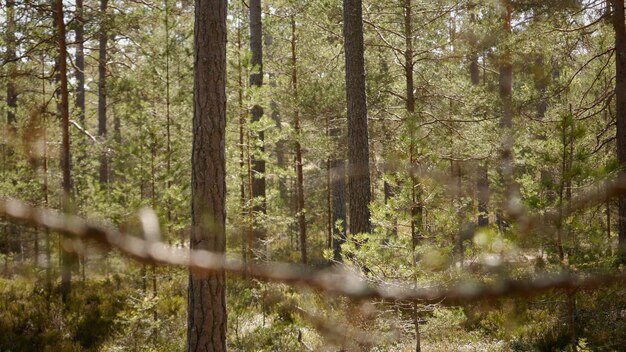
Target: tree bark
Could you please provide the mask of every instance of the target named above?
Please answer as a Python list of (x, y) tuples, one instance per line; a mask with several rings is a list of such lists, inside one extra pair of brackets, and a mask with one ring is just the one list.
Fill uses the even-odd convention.
[[(416, 124), (415, 107), (414, 72), (412, 10), (412, 0), (404, 0), (404, 25), (405, 45), (404, 58), (406, 99), (406, 111), (411, 137), (410, 155), (409, 159), (411, 167), (417, 165), (416, 159), (417, 153), (416, 146), (414, 145)], [(411, 229), (412, 249), (411, 253), (414, 273), (417, 273), (417, 265), (416, 248), (422, 231), (423, 221), (423, 216), (422, 189), (413, 170), (411, 170)], [(415, 339), (415, 352), (421, 352), (421, 335), (419, 325), (419, 313), (417, 303), (413, 303), (413, 307)], [(417, 278), (415, 278), (415, 285), (417, 285)]]
[[(478, 227), (487, 227), (489, 224), (489, 188), (488, 167), (486, 162), (483, 164), (479, 164), (477, 170), (477, 176), (476, 183), (478, 194), (478, 212), (477, 223)], [(479, 41), (473, 30), (470, 31), (471, 49), (472, 51), (470, 55), (470, 78), (472, 85), (476, 86), (480, 85), (480, 68), (478, 62), (478, 47)], [(476, 17), (473, 12), (470, 16), (470, 24), (475, 25)]]
[[(327, 225), (326, 223), (327, 241), (326, 246), (329, 250), (333, 248), (333, 229), (332, 202), (332, 186), (331, 165), (331, 161), (329, 157), (326, 161), (326, 184), (327, 187), (326, 192), (326, 207)], [(328, 138), (329, 136), (330, 128), (329, 124), (330, 118), (328, 117), (326, 118), (327, 130), (326, 134)]]
[[(170, 9), (169, 4), (169, 0), (164, 0), (164, 14), (165, 36), (165, 62), (166, 70), (165, 68), (166, 100), (166, 171), (168, 176), (172, 176), (171, 158), (172, 160), (171, 131), (171, 114), (170, 73), (170, 32), (169, 15)], [(166, 201), (166, 205), (167, 211), (166, 210), (168, 224), (167, 231), (168, 236), (170, 236), (172, 231), (172, 201), (169, 196)], [(168, 178), (166, 182), (166, 189), (169, 193), (171, 186), (171, 182)], [(116, 130), (118, 129), (117, 125), (119, 120), (120, 119), (116, 119)]]
[[(6, 47), (5, 57), (7, 68), (6, 103), (7, 107), (7, 131), (9, 136), (16, 137), (17, 133), (16, 118), (16, 113), (18, 98), (16, 83), (17, 76), (16, 41), (15, 0), (6, 0), (6, 33), (5, 33)], [(22, 253), (22, 236), (16, 225), (11, 223), (4, 225), (7, 236), (6, 247), (6, 253), (12, 252)], [(10, 171), (13, 169), (15, 164), (13, 160), (14, 148), (8, 137), (8, 140), (2, 142), (3, 170)]]
[[(346, 232), (345, 187), (345, 160), (337, 158), (330, 162), (331, 172), (332, 208), (333, 244), (333, 259), (338, 262), (342, 261), (341, 247), (346, 241)], [(331, 129), (331, 134), (338, 134)]]
[[(262, 19), (261, 0), (250, 0), (249, 5), (250, 37), (250, 45), (252, 72), (250, 75), (250, 85), (254, 88), (261, 88), (263, 84), (263, 53), (262, 30)], [(257, 213), (266, 214), (266, 182), (265, 175), (266, 169), (265, 160), (256, 152), (252, 154), (252, 167), (253, 177), (252, 182), (253, 204), (254, 202), (253, 211)], [(265, 236), (263, 225), (260, 221), (255, 221), (254, 228), (254, 236), (255, 246), (259, 251), (261, 242)], [(252, 122), (259, 122), (263, 115), (263, 109), (259, 104), (255, 104), (252, 109)], [(257, 134), (258, 153), (264, 153), (264, 132), (260, 130)]]
[[(469, 57), (470, 65), (469, 64), (470, 77), (472, 84), (476, 86), (480, 84), (480, 69), (478, 61), (478, 46), (479, 42), (477, 37), (472, 27), (469, 32), (470, 40), (470, 48), (471, 52)], [(470, 26), (474, 26), (476, 21), (476, 17), (474, 13), (470, 13)], [(474, 10), (475, 4), (471, 4), (469, 10), (472, 11)]]
[[(279, 133), (281, 133), (283, 127), (281, 114), (279, 110), (279, 106), (275, 98), (275, 93), (272, 92), (270, 101), (271, 119), (275, 122), (275, 126)], [(281, 137), (279, 137), (274, 148), (276, 156), (276, 165), (279, 169), (284, 170), (286, 166), (285, 157), (285, 140)], [(283, 205), (289, 204), (289, 199), (287, 185), (287, 180), (282, 177), (278, 177), (278, 188), (281, 201)], [(276, 72), (268, 72), (269, 84), (273, 92), (274, 92), (277, 86), (276, 79)], [(268, 49), (273, 43), (273, 37), (266, 33), (265, 40), (265, 44)], [(271, 63), (272, 57), (270, 56), (271, 50), (266, 57)]]
[[(60, 102), (59, 106), (62, 137), (62, 142), (60, 150), (60, 164), (62, 172), (63, 207), (64, 211), (69, 211), (71, 204), (71, 189), (72, 185), (71, 174), (71, 166), (69, 126), (69, 99), (67, 69), (67, 52), (63, 5), (61, 0), (55, 0), (55, 6), (54, 15), (57, 32), (58, 48), (58, 60), (60, 91)], [(60, 289), (63, 301), (66, 302), (71, 290), (72, 268), (76, 262), (76, 257), (62, 248), (61, 261), (61, 285)]]
[(488, 210), (490, 193), (489, 186), (488, 168), (485, 162), (484, 166), (479, 164), (478, 169), (477, 187), (478, 193), (478, 220), (477, 222), (479, 227), (485, 227), (489, 225), (489, 208)]
[(6, 60), (8, 67), (8, 77), (6, 91), (7, 115), (7, 122), (10, 132), (15, 132), (16, 114), (17, 102), (18, 96), (16, 88), (16, 59), (15, 14), (15, 4), (14, 0), (7, 0), (6, 3), (6, 45)]
[[(194, 70), (194, 102), (192, 168), (192, 227), (190, 245), (192, 250), (205, 250), (221, 253), (225, 252), (225, 200), (226, 194), (225, 171), (226, 81), (226, 26), (227, 0), (195, 0), (194, 44), (195, 49)], [(225, 272), (221, 270), (209, 273), (190, 270), (188, 294), (188, 351), (225, 351), (227, 319), (225, 292)]]
[(76, 0), (76, 21), (77, 23), (75, 32), (76, 36), (76, 78), (77, 82), (76, 95), (76, 99), (75, 103), (78, 109), (78, 118), (81, 125), (84, 126), (85, 118), (85, 72), (84, 74), (85, 67), (84, 44), (84, 9), (83, 0)]
[(350, 230), (351, 234), (367, 233), (371, 232), (370, 212), (369, 205), (371, 199), (367, 108), (365, 80), (362, 5), (362, 0), (344, 0), (343, 5), (344, 33), (347, 108), (348, 126), (348, 163)]
[[(416, 140), (415, 131), (416, 126), (415, 105), (416, 100), (414, 90), (414, 65), (413, 50), (412, 7), (411, 0), (404, 0), (404, 27), (405, 41), (404, 60), (406, 101), (405, 105), (407, 116), (407, 121), (409, 122), (410, 144), (410, 151), (409, 160), (411, 167), (417, 166), (417, 156), (418, 152), (414, 142)], [(411, 172), (411, 206), (410, 210), (411, 216), (411, 234), (413, 250), (417, 245), (421, 236), (423, 218), (423, 207), (421, 199), (422, 190), (419, 181), (413, 172)]]
[[(618, 0), (612, 0), (613, 10), (613, 27), (615, 34), (616, 74), (615, 99), (616, 100), (617, 140), (617, 156), (620, 167), (620, 177), (626, 176), (626, 30), (624, 8), (624, 1)], [(626, 265), (626, 196), (620, 196), (618, 199), (618, 248), (619, 262)]]
[[(242, 219), (249, 219), (249, 209), (247, 204), (248, 200), (246, 194), (246, 185), (248, 182), (248, 171), (245, 166), (248, 165), (245, 149), (246, 151), (246, 113), (244, 107), (244, 88), (243, 73), (242, 50), (242, 26), (241, 13), (238, 9), (237, 14), (237, 33), (236, 37), (237, 43), (237, 56), (238, 100), (239, 128), (239, 156), (240, 196), (240, 214)], [(241, 222), (244, 224), (241, 236), (241, 248), (244, 267), (247, 270), (249, 253), (249, 248), (248, 243), (250, 235), (250, 230), (247, 221), (245, 220)], [(247, 271), (242, 275), (247, 279)]]
[(300, 114), (298, 104), (298, 81), (297, 58), (297, 48), (296, 25), (295, 16), (291, 15), (291, 20), (292, 36), (291, 41), (292, 63), (292, 86), (294, 97), (294, 103), (295, 105), (294, 114), (295, 150), (297, 183), (296, 210), (298, 218), (300, 244), (301, 260), (303, 264), (307, 264), (306, 225), (306, 216), (304, 207), (305, 203), (304, 192), (303, 169), (302, 160), (302, 153), (300, 139), (301, 139)]
[[(43, 145), (43, 182), (42, 186), (43, 200), (43, 205), (48, 208), (49, 205), (49, 184), (48, 177), (49, 161), (47, 144), (48, 146), (48, 121), (47, 114), (43, 114), (43, 119), (42, 141)], [(45, 232), (46, 260), (46, 291), (48, 302), (52, 291), (52, 276), (51, 253), (51, 244), (50, 231), (46, 227)], [(46, 103), (48, 98), (46, 92), (45, 85), (46, 87), (46, 82), (42, 80), (42, 108)], [(42, 56), (42, 73), (45, 73), (45, 61)]]
[[(512, 151), (514, 140), (512, 128), (513, 124), (512, 97), (512, 83), (513, 77), (511, 57), (511, 53), (509, 49), (503, 47), (503, 53), (499, 59), (499, 93), (502, 109), (502, 115), (500, 121), (500, 125), (503, 137), (501, 149), (501, 177), (503, 186), (505, 190), (504, 194), (506, 200), (503, 204), (509, 204), (511, 199), (515, 196), (513, 182), (513, 156)], [(508, 0), (501, 0), (503, 7), (501, 18), (504, 34), (504, 38), (508, 38), (511, 33), (512, 7)], [(506, 230), (508, 226), (503, 210), (497, 210), (497, 222), (500, 230)]]
[(107, 145), (106, 141), (107, 133), (107, 86), (106, 82), (107, 68), (107, 48), (108, 38), (106, 18), (107, 14), (108, 0), (100, 0), (100, 17), (99, 40), (98, 76), (98, 135), (104, 143), (100, 158), (99, 180), (102, 185), (108, 183), (109, 178)]

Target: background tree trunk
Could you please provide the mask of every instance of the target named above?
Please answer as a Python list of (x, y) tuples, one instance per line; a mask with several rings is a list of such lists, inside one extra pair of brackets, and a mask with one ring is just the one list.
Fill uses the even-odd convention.
[(365, 80), (362, 5), (362, 0), (343, 0), (344, 37), (346, 80), (347, 112), (348, 122), (348, 162), (350, 229), (350, 233), (354, 234), (371, 232), (371, 228), (369, 204), (371, 200), (371, 195), (369, 161), (369, 148), (366, 93)]
[[(261, 0), (250, 0), (249, 5), (250, 37), (250, 42), (252, 73), (250, 75), (250, 86), (260, 88), (263, 84), (263, 52), (262, 29), (262, 19)], [(251, 162), (253, 175), (252, 184), (253, 203), (254, 203), (253, 211), (257, 213), (266, 214), (266, 181), (265, 176), (266, 168), (265, 161), (262, 156), (256, 155), (259, 153), (253, 153)], [(260, 248), (260, 242), (264, 239), (265, 233), (263, 228), (262, 221), (256, 221), (254, 225), (254, 240), (258, 251)], [(263, 114), (263, 109), (258, 103), (252, 107), (252, 122), (259, 122)], [(264, 153), (264, 132), (259, 130), (257, 137), (258, 149), (260, 153)]]
[(98, 81), (98, 134), (104, 143), (100, 158), (99, 180), (101, 184), (107, 184), (109, 179), (108, 160), (108, 152), (107, 154), (108, 144), (106, 143), (107, 131), (107, 87), (106, 83), (107, 67), (107, 46), (108, 40), (107, 25), (107, 14), (108, 0), (100, 0), (100, 23), (99, 36)]
[(12, 0), (7, 0), (6, 3), (6, 54), (6, 60), (8, 67), (8, 77), (6, 89), (7, 119), (8, 126), (11, 132), (15, 132), (16, 114), (17, 102), (18, 96), (16, 88), (16, 56), (15, 17), (15, 2)]
[[(512, 151), (514, 140), (512, 128), (513, 124), (512, 87), (513, 74), (512, 70), (511, 53), (509, 49), (503, 48), (503, 53), (499, 59), (499, 93), (502, 109), (502, 115), (500, 121), (500, 126), (502, 129), (501, 164), (501, 178), (504, 189), (505, 205), (515, 196), (513, 182), (513, 158)], [(508, 0), (502, 0), (502, 10), (501, 19), (504, 31), (504, 38), (507, 40), (511, 32), (512, 6)], [(509, 227), (503, 210), (497, 210), (497, 222), (500, 230), (504, 230)]]
[[(192, 227), (190, 245), (193, 250), (203, 249), (220, 253), (225, 252), (225, 208), (226, 186), (225, 177), (226, 77), (226, 26), (227, 0), (195, 0), (195, 18), (194, 41), (195, 52), (194, 67), (194, 98), (192, 176)], [(226, 335), (227, 317), (225, 293), (225, 274), (223, 270), (209, 273), (190, 270), (188, 294), (188, 351), (226, 351)]]
[(477, 222), (479, 227), (485, 227), (489, 225), (489, 209), (488, 211), (490, 193), (489, 189), (489, 185), (488, 168), (486, 162), (483, 164), (478, 166), (477, 188), (478, 192), (478, 218)]
[[(62, 142), (60, 150), (60, 164), (62, 172), (63, 207), (64, 211), (69, 211), (71, 206), (71, 189), (72, 185), (71, 176), (71, 164), (69, 130), (69, 99), (67, 69), (67, 55), (66, 38), (63, 7), (62, 0), (56, 0), (54, 13), (57, 30), (58, 50), (58, 61), (60, 88), (60, 103), (59, 107), (61, 122)], [(61, 264), (61, 293), (63, 301), (66, 302), (71, 290), (72, 269), (76, 262), (76, 256), (63, 249), (62, 245)]]
[[(623, 178), (626, 174), (626, 75), (626, 30), (624, 8), (624, 1), (617, 0), (613, 0), (613, 26), (615, 33), (616, 75), (615, 97), (616, 103), (617, 137), (617, 155), (621, 170), (619, 175)], [(619, 259), (621, 263), (626, 265), (626, 196), (621, 196), (618, 200), (618, 227), (619, 231), (618, 246)]]
[[(239, 128), (239, 159), (240, 193), (240, 214), (242, 221), (241, 247), (244, 266), (247, 270), (249, 256), (249, 244), (250, 230), (248, 220), (250, 216), (250, 210), (248, 204), (248, 200), (246, 192), (246, 184), (248, 184), (249, 174), (246, 167), (249, 163), (246, 154), (247, 133), (246, 126), (246, 118), (247, 114), (244, 107), (244, 82), (243, 78), (242, 45), (242, 9), (237, 8), (237, 33), (236, 37), (237, 49), (237, 73)], [(240, 2), (241, 7), (244, 8), (243, 3)], [(246, 278), (247, 272), (242, 275)]]
[[(277, 85), (276, 72), (268, 72), (269, 84), (272, 90), (270, 103), (271, 117), (275, 124), (278, 133), (282, 136), (282, 131), (283, 127), (281, 114), (279, 110), (279, 105), (276, 99), (277, 92), (276, 89)], [(280, 136), (276, 142), (274, 150), (276, 155), (276, 165), (280, 170), (284, 170), (286, 166), (285, 149), (285, 140)], [(283, 206), (289, 204), (289, 199), (287, 185), (287, 180), (283, 177), (278, 177), (278, 188), (281, 201)], [(266, 49), (273, 45), (273, 37), (269, 34), (265, 34), (265, 41)], [(266, 57), (271, 63), (273, 58), (270, 56), (271, 50), (268, 50)]]
[[(5, 33), (6, 47), (5, 57), (7, 69), (6, 100), (7, 112), (7, 132), (10, 137), (17, 137), (16, 114), (18, 95), (16, 86), (17, 72), (16, 44), (16, 35), (15, 2), (12, 0), (6, 0), (6, 33)], [(7, 238), (5, 247), (7, 253), (12, 252), (21, 253), (22, 247), (22, 236), (15, 224), (8, 223), (4, 227)], [(3, 170), (10, 171), (14, 166), (14, 146), (10, 139), (2, 142)], [(4, 263), (7, 264), (8, 256)]]
[(333, 259), (338, 262), (342, 262), (341, 246), (346, 240), (346, 232), (345, 187), (345, 160), (337, 158), (331, 161), (330, 165), (331, 171), (332, 209), (333, 242)]
[(84, 44), (84, 11), (83, 0), (76, 0), (76, 28), (75, 32), (76, 36), (76, 78), (77, 82), (76, 95), (76, 105), (78, 109), (78, 118), (81, 126), (85, 127), (85, 72), (84, 74), (85, 67)]
[(294, 113), (295, 151), (295, 163), (297, 179), (297, 183), (296, 210), (298, 218), (301, 258), (302, 264), (307, 264), (306, 225), (306, 218), (304, 206), (305, 205), (304, 190), (302, 154), (300, 139), (301, 139), (300, 114), (298, 104), (298, 81), (297, 58), (297, 48), (296, 25), (295, 16), (291, 15), (291, 20), (292, 36), (291, 40), (292, 62), (292, 86), (294, 97), (295, 108)]

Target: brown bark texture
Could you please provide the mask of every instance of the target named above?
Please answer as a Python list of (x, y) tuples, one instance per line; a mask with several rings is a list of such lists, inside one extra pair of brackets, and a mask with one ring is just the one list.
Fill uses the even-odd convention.
[[(250, 46), (252, 71), (250, 75), (250, 83), (251, 87), (261, 88), (263, 84), (263, 52), (262, 29), (262, 17), (261, 0), (250, 0), (249, 5), (250, 37)], [(253, 176), (252, 181), (253, 211), (262, 214), (266, 214), (266, 181), (265, 177), (266, 167), (265, 161), (261, 155), (264, 151), (264, 131), (258, 131), (256, 137), (256, 149), (259, 153), (253, 152), (251, 157), (252, 171)], [(254, 245), (257, 251), (257, 258), (260, 254), (261, 243), (264, 238), (264, 231), (263, 226), (260, 221), (255, 221), (254, 228)], [(251, 111), (253, 123), (260, 121), (264, 113), (263, 109), (259, 104), (255, 104)]]
[(298, 81), (297, 58), (297, 48), (296, 25), (295, 17), (293, 15), (291, 19), (292, 33), (292, 40), (291, 44), (292, 54), (292, 87), (295, 101), (294, 122), (294, 128), (296, 136), (295, 143), (295, 161), (297, 180), (296, 210), (298, 219), (301, 257), (301, 263), (307, 264), (306, 224), (304, 188), (303, 173), (302, 150), (300, 140), (301, 135), (300, 116), (298, 105)]
[[(225, 203), (226, 189), (225, 176), (226, 76), (226, 24), (227, 0), (195, 0), (195, 11), (194, 45), (195, 49), (194, 68), (194, 96), (192, 170), (192, 227), (190, 243), (191, 250), (206, 250), (221, 253), (225, 252)], [(227, 319), (225, 292), (225, 272), (221, 270), (200, 273), (191, 269), (189, 273), (187, 351), (225, 351)]]
[[(615, 34), (616, 75), (615, 98), (616, 104), (617, 136), (617, 155), (622, 174), (626, 173), (626, 69), (626, 31), (624, 7), (624, 1), (616, 0), (612, 0), (613, 10), (613, 26)], [(618, 246), (619, 259), (622, 264), (626, 264), (626, 197), (620, 196), (618, 200), (618, 227), (619, 231)]]
[(107, 48), (108, 38), (106, 18), (108, 4), (108, 0), (100, 0), (100, 16), (99, 43), (98, 74), (98, 136), (105, 142), (100, 157), (99, 181), (103, 184), (108, 183), (109, 178), (107, 145), (106, 141), (107, 133), (107, 86), (106, 82), (107, 68)]
[(349, 207), (350, 233), (354, 234), (371, 232), (371, 228), (369, 204), (371, 200), (368, 129), (366, 93), (365, 84), (364, 53), (362, 7), (362, 0), (344, 0), (343, 5), (345, 59), (348, 130), (348, 153)]
[(76, 92), (76, 99), (75, 103), (79, 111), (79, 121), (83, 127), (84, 126), (85, 118), (85, 76), (84, 71), (85, 67), (84, 44), (84, 20), (83, 16), (84, 10), (83, 0), (76, 0), (76, 21), (77, 23), (75, 32), (76, 38), (76, 62), (75, 60), (77, 85)]
[[(62, 142), (60, 150), (60, 164), (62, 172), (63, 206), (65, 212), (69, 210), (71, 202), (71, 189), (72, 185), (71, 176), (71, 163), (69, 129), (69, 99), (67, 69), (67, 56), (66, 33), (65, 29), (63, 5), (62, 0), (56, 0), (55, 3), (54, 15), (57, 32), (58, 50), (58, 60), (60, 91), (60, 102), (59, 107), (62, 137)], [(61, 285), (60, 290), (64, 302), (66, 301), (71, 290), (72, 267), (76, 262), (75, 256), (62, 249), (61, 258)]]

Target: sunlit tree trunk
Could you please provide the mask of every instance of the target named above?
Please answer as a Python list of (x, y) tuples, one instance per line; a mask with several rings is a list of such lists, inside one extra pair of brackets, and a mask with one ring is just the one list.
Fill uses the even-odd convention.
[[(470, 77), (472, 84), (476, 86), (480, 84), (480, 68), (478, 60), (479, 56), (479, 48), (478, 50), (479, 41), (475, 32), (473, 28), (470, 28), (469, 33), (470, 50), (469, 59), (469, 65)], [(473, 27), (476, 22), (476, 18), (475, 13), (473, 13), (476, 4), (471, 3), (469, 8), (470, 14), (470, 19), (469, 24)]]
[[(260, 88), (263, 84), (263, 52), (262, 29), (262, 19), (261, 0), (250, 0), (249, 5), (250, 37), (250, 44), (252, 72), (250, 75), (250, 86)], [(253, 153), (251, 162), (253, 175), (252, 183), (253, 203), (254, 201), (253, 211), (258, 214), (266, 214), (266, 180), (265, 176), (266, 168), (265, 161), (262, 156), (255, 152)], [(256, 250), (260, 251), (260, 244), (264, 240), (265, 234), (261, 221), (256, 221), (254, 225), (254, 238)], [(252, 122), (259, 122), (263, 114), (263, 109), (257, 102), (252, 109)], [(257, 148), (260, 153), (264, 153), (264, 131), (258, 131), (256, 144), (259, 146)]]
[[(16, 113), (18, 98), (16, 83), (17, 76), (16, 39), (16, 31), (15, 0), (6, 0), (6, 30), (5, 34), (6, 46), (5, 56), (7, 71), (6, 98), (7, 130), (9, 138), (17, 136), (17, 122)], [(15, 224), (8, 223), (4, 226), (7, 238), (6, 243), (6, 248), (7, 252), (17, 252), (22, 253), (22, 235)], [(11, 172), (15, 164), (13, 159), (14, 153), (14, 148), (10, 138), (3, 142), (3, 163), (2, 167), (4, 171)], [(5, 264), (8, 264), (8, 255), (5, 259)]]
[[(226, 186), (225, 178), (226, 94), (226, 33), (227, 0), (195, 0), (194, 46), (195, 50), (194, 67), (194, 103), (193, 126), (192, 175), (192, 227), (190, 245), (192, 250), (205, 250), (221, 253), (225, 252), (225, 208)], [(226, 351), (226, 337), (227, 317), (225, 293), (225, 272), (221, 270), (210, 272), (200, 272), (190, 269), (188, 293), (188, 310), (187, 351)]]
[(75, 31), (76, 39), (76, 59), (75, 63), (76, 69), (76, 99), (75, 103), (78, 110), (78, 119), (82, 127), (84, 127), (85, 119), (85, 74), (84, 37), (84, 11), (83, 0), (76, 0), (76, 27)]
[(107, 29), (108, 25), (106, 16), (107, 14), (108, 0), (100, 0), (99, 56), (98, 57), (98, 135), (104, 143), (100, 158), (99, 180), (102, 185), (107, 184), (109, 179), (108, 152), (108, 143), (106, 143), (107, 131), (107, 85), (106, 81), (107, 71), (107, 50), (108, 36)]
[(303, 264), (307, 264), (306, 223), (304, 188), (301, 144), (300, 140), (302, 136), (300, 124), (300, 113), (298, 105), (298, 80), (297, 57), (297, 48), (296, 25), (295, 16), (291, 15), (291, 22), (292, 35), (291, 40), (292, 68), (292, 86), (295, 106), (294, 113), (295, 151), (295, 164), (297, 180), (296, 181), (296, 209), (298, 220), (300, 244), (301, 260)]
[[(172, 157), (171, 134), (171, 117), (170, 68), (170, 32), (169, 13), (170, 9), (169, 0), (164, 0), (165, 42), (165, 78), (166, 90), (165, 94), (166, 102), (165, 100), (166, 110), (166, 170), (168, 177), (171, 177), (172, 173)], [(172, 227), (172, 201), (170, 196), (166, 200), (166, 212), (168, 225), (167, 228), (167, 235), (171, 237)], [(166, 190), (169, 191), (171, 187), (171, 180), (168, 178), (166, 182)]]
[[(478, 165), (477, 169), (476, 184), (478, 195), (478, 212), (477, 225), (480, 227), (485, 227), (489, 225), (489, 182), (487, 161)], [(480, 75), (480, 68), (478, 60), (479, 56), (479, 40), (472, 27), (470, 31), (470, 42), (471, 46), (470, 61), (470, 80), (473, 86), (477, 86), (481, 84)], [(474, 13), (470, 13), (470, 25), (475, 25), (476, 17)], [(469, 10), (473, 10), (476, 5), (472, 3), (472, 8)]]
[[(409, 156), (411, 168), (416, 165), (417, 149), (414, 142), (415, 138), (416, 121), (415, 106), (416, 102), (414, 86), (413, 27), (412, 4), (412, 0), (404, 0), (403, 6), (404, 14), (404, 35), (405, 39), (404, 62), (405, 76), (406, 106), (407, 119), (409, 126), (411, 136), (410, 147), (410, 156)], [(423, 222), (423, 205), (421, 197), (422, 193), (422, 188), (415, 174), (415, 170), (411, 170), (410, 180), (411, 178), (411, 220), (412, 260), (414, 273), (417, 269), (417, 261), (415, 250), (422, 232)], [(413, 313), (416, 343), (415, 352), (421, 352), (421, 338), (419, 326), (419, 313), (417, 303), (413, 304)]]
[[(286, 166), (285, 149), (285, 140), (281, 137), (282, 135), (283, 126), (281, 114), (279, 110), (279, 105), (276, 99), (277, 76), (276, 72), (268, 72), (269, 84), (272, 90), (270, 102), (271, 117), (279, 134), (279, 138), (276, 142), (274, 150), (276, 157), (276, 165), (280, 170), (284, 170)], [(278, 177), (278, 188), (281, 201), (283, 206), (289, 204), (289, 199), (286, 179), (282, 177)], [(269, 34), (265, 34), (265, 44), (268, 49), (273, 45), (273, 37)], [(267, 59), (271, 62), (272, 58), (271, 54), (271, 50), (268, 50)]]
[[(59, 106), (62, 137), (62, 141), (60, 151), (60, 161), (62, 173), (63, 207), (64, 211), (69, 211), (71, 206), (71, 189), (72, 185), (71, 174), (70, 138), (69, 133), (69, 99), (67, 69), (67, 52), (65, 27), (63, 5), (62, 0), (55, 0), (54, 18), (57, 31), (58, 51), (58, 62), (60, 90), (60, 102)], [(62, 249), (61, 295), (65, 303), (71, 290), (72, 268), (76, 262), (76, 256)]]
[[(46, 91), (46, 81), (42, 79), (42, 101), (41, 103), (43, 116), (42, 121), (42, 135), (43, 153), (42, 157), (43, 161), (43, 180), (42, 184), (43, 204), (45, 207), (49, 207), (49, 188), (48, 171), (49, 167), (48, 150), (48, 116), (46, 108), (47, 101), (48, 99)], [(48, 303), (52, 290), (52, 286), (51, 239), (49, 228), (45, 228), (45, 244), (46, 266), (46, 292), (48, 299)], [(45, 76), (45, 55), (42, 55), (42, 76)]]
[(246, 185), (248, 182), (248, 171), (246, 167), (248, 164), (246, 150), (247, 136), (246, 127), (246, 114), (244, 106), (244, 90), (243, 71), (242, 52), (243, 48), (242, 43), (242, 26), (241, 11), (237, 12), (237, 33), (236, 37), (237, 49), (238, 108), (239, 120), (239, 156), (240, 196), (240, 214), (244, 225), (241, 234), (241, 248), (244, 267), (246, 270), (243, 274), (245, 279), (247, 276), (247, 269), (249, 256), (250, 232), (249, 225), (246, 220), (249, 219), (250, 211), (249, 213), (248, 201), (246, 191)]
[[(335, 158), (330, 163), (331, 174), (332, 206), (333, 245), (333, 259), (338, 262), (342, 262), (342, 254), (341, 247), (346, 241), (346, 230), (345, 187), (345, 161), (339, 158)], [(335, 129), (335, 133), (331, 128), (331, 136), (338, 134), (338, 129)]]
[[(502, 48), (503, 52), (499, 58), (499, 93), (502, 110), (502, 115), (500, 121), (500, 126), (502, 130), (501, 161), (501, 168), (500, 172), (503, 186), (505, 190), (504, 195), (505, 199), (504, 206), (508, 205), (514, 196), (513, 175), (513, 157), (512, 150), (514, 141), (513, 128), (512, 83), (513, 77), (511, 51), (507, 48)], [(503, 28), (503, 38), (508, 39), (511, 33), (512, 7), (508, 0), (501, 0), (502, 6), (501, 20)], [(497, 222), (500, 230), (504, 230), (509, 227), (505, 217), (504, 211), (501, 209), (497, 211)]]
[(16, 86), (16, 36), (15, 32), (16, 28), (15, 17), (15, 4), (14, 0), (6, 0), (6, 30), (5, 34), (6, 42), (6, 49), (5, 56), (8, 74), (7, 77), (6, 94), (7, 116), (7, 122), (10, 132), (15, 133), (16, 112), (18, 96)]
[[(624, 10), (624, 1), (616, 0), (612, 0), (613, 10), (613, 27), (615, 35), (616, 74), (615, 97), (616, 104), (617, 138), (617, 157), (621, 169), (620, 173), (620, 177), (626, 177), (626, 72), (626, 30)], [(619, 231), (618, 244), (618, 253), (620, 262), (626, 265), (626, 196), (620, 196), (618, 199), (618, 227)]]
[(367, 233), (371, 231), (370, 213), (369, 204), (371, 200), (370, 172), (369, 163), (369, 148), (367, 110), (365, 79), (362, 4), (362, 0), (344, 0), (343, 5), (345, 62), (348, 129), (348, 152), (349, 208), (350, 234)]

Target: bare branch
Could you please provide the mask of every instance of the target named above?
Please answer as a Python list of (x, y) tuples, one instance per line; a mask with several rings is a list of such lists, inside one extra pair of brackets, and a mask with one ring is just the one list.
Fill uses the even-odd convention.
[[(361, 276), (347, 271), (338, 269), (327, 271), (309, 271), (306, 267), (285, 263), (270, 263), (250, 266), (246, 276), (264, 281), (282, 283), (302, 288), (308, 288), (327, 293), (344, 296), (356, 301), (372, 299), (400, 302), (438, 302), (444, 305), (453, 305), (496, 299), (503, 297), (531, 297), (554, 290), (595, 290), (620, 282), (626, 282), (626, 273), (608, 274), (579, 274), (567, 273), (545, 274), (532, 278), (518, 280), (506, 279), (489, 284), (467, 281), (448, 287), (434, 287), (414, 288), (386, 283), (374, 285)], [(0, 200), (0, 215), (14, 221), (21, 221), (68, 235), (77, 239), (93, 240), (106, 247), (117, 249), (125, 255), (143, 262), (184, 267), (206, 272), (224, 271), (236, 275), (242, 275), (246, 269), (241, 260), (202, 250), (191, 251), (183, 248), (172, 247), (160, 242), (153, 242), (124, 234), (116, 229), (72, 215), (65, 215), (53, 210), (42, 208), (33, 208), (19, 200)], [(625, 184), (616, 184), (602, 192), (597, 200), (605, 199), (612, 192), (626, 193)]]

